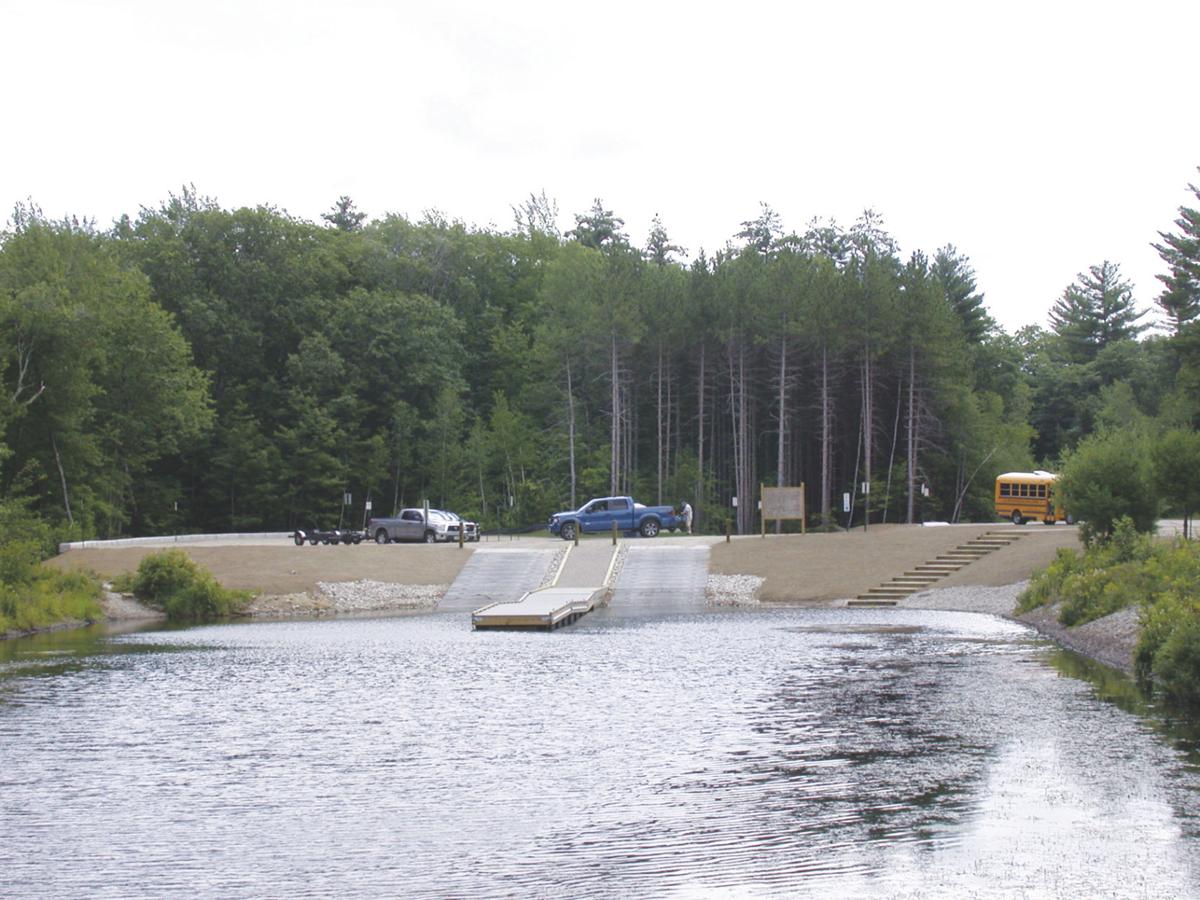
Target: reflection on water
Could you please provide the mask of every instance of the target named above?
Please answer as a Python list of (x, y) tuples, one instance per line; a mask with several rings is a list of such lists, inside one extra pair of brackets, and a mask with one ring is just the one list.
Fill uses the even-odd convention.
[(1058, 676), (1065, 658), (1010, 621), (964, 614), (886, 610), (775, 610), (632, 619), (598, 612), (555, 634), (471, 632), (462, 613), (388, 619), (230, 625), (123, 635), (60, 635), (0, 646), (0, 884), (16, 895), (158, 896), (175, 891), (221, 896), (321, 894), (543, 896), (765, 895), (1008, 896), (1187, 896), (1196, 892), (1198, 772), (1141, 708), (1106, 703), (1092, 683)]

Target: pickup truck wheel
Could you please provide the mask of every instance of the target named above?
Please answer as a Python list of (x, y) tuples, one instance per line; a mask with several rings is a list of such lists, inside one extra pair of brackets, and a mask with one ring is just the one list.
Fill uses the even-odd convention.
[(643, 537), (651, 538), (656, 536), (659, 533), (660, 525), (658, 521), (653, 519), (646, 519), (641, 523), (640, 532)]
[(380, 545), (384, 545), (389, 543), (389, 538), (386, 530), (380, 527), (374, 535), (375, 542)]
[(563, 524), (560, 530), (560, 535), (563, 540), (570, 541), (574, 541), (576, 534), (576, 527), (574, 522), (568, 522)]
[(432, 544), (437, 542), (437, 534), (433, 531), (426, 531), (424, 535), (424, 542), (428, 544)]

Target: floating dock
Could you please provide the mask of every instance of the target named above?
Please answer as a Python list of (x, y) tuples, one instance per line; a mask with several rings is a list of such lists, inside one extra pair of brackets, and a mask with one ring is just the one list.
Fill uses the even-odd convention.
[(474, 629), (526, 629), (551, 630), (574, 622), (583, 615), (592, 610), (603, 594), (604, 588), (588, 587), (550, 587), (528, 592), (518, 600), (493, 603), (475, 610), (472, 614), (472, 625)]

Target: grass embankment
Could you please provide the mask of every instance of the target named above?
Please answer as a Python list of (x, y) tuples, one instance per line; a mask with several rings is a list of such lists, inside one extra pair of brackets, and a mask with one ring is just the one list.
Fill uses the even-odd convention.
[(1034, 576), (1029, 587), (1019, 598), (1018, 612), (1027, 612), (1038, 606), (1059, 604), (1059, 621), (1066, 626), (1078, 626), (1130, 606), (1139, 606), (1140, 633), (1134, 659), (1137, 678), (1176, 703), (1200, 710), (1200, 544), (1179, 539), (1167, 543), (1136, 532), (1130, 519), (1122, 519), (1108, 539), (1096, 541), (1082, 553), (1062, 548), (1048, 568)]
[(209, 571), (200, 566), (181, 550), (173, 549), (145, 556), (134, 573), (117, 579), (113, 584), (117, 589), (134, 593), (138, 598), (165, 611), (171, 621), (206, 621), (235, 615), (253, 597), (252, 592), (223, 588)]
[(7, 542), (0, 545), (0, 635), (12, 632), (31, 632), (48, 628), (67, 621), (85, 622), (97, 620), (103, 616), (100, 582), (94, 577), (84, 572), (61, 572), (42, 565), (42, 548), (37, 540)]

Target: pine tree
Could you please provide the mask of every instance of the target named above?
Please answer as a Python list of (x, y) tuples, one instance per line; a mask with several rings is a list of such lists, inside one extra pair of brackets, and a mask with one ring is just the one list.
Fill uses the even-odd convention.
[(975, 274), (966, 257), (960, 256), (954, 245), (947, 245), (936, 252), (931, 272), (940, 285), (948, 301), (962, 323), (963, 333), (969, 344), (981, 344), (996, 327), (996, 323), (988, 313), (984, 304), (984, 295), (977, 291)]
[[(1157, 302), (1166, 315), (1174, 333), (1178, 334), (1184, 324), (1196, 318), (1200, 311), (1200, 210), (1181, 206), (1179, 218), (1174, 223), (1180, 231), (1173, 233), (1159, 232), (1164, 243), (1152, 245), (1167, 264), (1170, 272), (1156, 276), (1165, 286)], [(1187, 188), (1200, 200), (1200, 189), (1190, 183)]]
[(1091, 266), (1087, 273), (1079, 273), (1076, 282), (1065, 289), (1063, 294), (1050, 310), (1049, 316), (1052, 330), (1060, 337), (1066, 358), (1072, 362), (1092, 361), (1103, 348), (1114, 342), (1134, 339), (1149, 326), (1137, 322), (1146, 314), (1135, 309), (1131, 284), (1121, 278), (1118, 264), (1105, 261), (1097, 266)]

